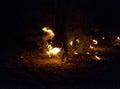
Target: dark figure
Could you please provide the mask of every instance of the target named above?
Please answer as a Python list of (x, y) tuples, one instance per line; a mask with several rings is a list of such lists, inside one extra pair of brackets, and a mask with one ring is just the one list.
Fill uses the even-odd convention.
[(63, 63), (64, 59), (68, 60), (68, 49), (65, 43), (63, 41), (62, 46), (63, 53), (62, 56), (62, 61)]
[(73, 45), (75, 45), (76, 47), (77, 41), (77, 37), (75, 37), (75, 39), (73, 41)]
[(75, 37), (74, 41), (73, 39), (72, 51), (75, 51), (77, 43), (77, 37)]

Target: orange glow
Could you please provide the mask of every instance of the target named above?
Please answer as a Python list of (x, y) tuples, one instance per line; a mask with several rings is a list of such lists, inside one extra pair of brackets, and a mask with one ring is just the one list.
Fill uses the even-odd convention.
[(48, 49), (47, 53), (49, 56), (50, 58), (51, 56), (52, 55), (56, 55), (60, 52), (60, 48), (53, 48), (49, 50)]
[(49, 56), (50, 58), (51, 56), (52, 55), (57, 55), (61, 50), (62, 49), (55, 47), (54, 49), (51, 44), (48, 44), (46, 45), (48, 49), (47, 53)]
[(95, 47), (91, 46), (89, 48), (93, 49)]
[(50, 29), (46, 27), (42, 28), (43, 31), (48, 33), (51, 37), (54, 37), (55, 36), (54, 32)]
[(78, 53), (76, 52), (74, 52), (74, 55), (78, 55)]
[(43, 26), (42, 31), (47, 33), (47, 35), (43, 36), (43, 37), (44, 47), (49, 39), (53, 39), (53, 38), (55, 35), (53, 31), (48, 27), (44, 27)]
[(81, 42), (79, 40), (79, 39), (76, 39), (77, 43)]

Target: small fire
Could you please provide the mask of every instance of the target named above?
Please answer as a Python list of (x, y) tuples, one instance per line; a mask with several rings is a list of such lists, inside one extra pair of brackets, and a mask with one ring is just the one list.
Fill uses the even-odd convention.
[(78, 53), (76, 52), (74, 52), (74, 55), (78, 55)]
[[(41, 29), (43, 30), (43, 31), (47, 33), (48, 33), (48, 35), (43, 37), (44, 44), (45, 44), (47, 48), (47, 52), (46, 52), (49, 56), (50, 57), (53, 55), (57, 55), (61, 50), (62, 49), (55, 47), (54, 49), (52, 46), (52, 41), (50, 44), (46, 42), (48, 41), (46, 40), (52, 39), (53, 39), (53, 38), (55, 35), (53, 31), (49, 28), (47, 27), (45, 27)], [(47, 44), (46, 45), (46, 43), (47, 43)]]
[(54, 37), (55, 36), (54, 32), (50, 29), (46, 27), (42, 28), (43, 31), (48, 33), (51, 37)]
[(87, 52), (85, 53), (89, 55), (91, 53)]
[(44, 46), (45, 46), (48, 40), (52, 40), (55, 35), (53, 31), (54, 30), (52, 30), (48, 27), (44, 27), (43, 26), (42, 31), (47, 33), (47, 35), (43, 36), (43, 38)]
[(117, 35), (117, 40), (120, 40), (120, 37), (118, 36)]
[(98, 43), (98, 41), (96, 40), (92, 40), (96, 46)]
[(89, 49), (90, 48), (93, 49), (94, 47), (90, 45)]
[(96, 55), (95, 54), (95, 57), (97, 60), (101, 60), (101, 58)]
[[(72, 47), (74, 41), (70, 41), (69, 43)], [(78, 43), (80, 42), (79, 39), (74, 40)]]
[(77, 43), (81, 42), (79, 40), (79, 39), (76, 39)]
[(62, 49), (55, 47), (54, 49), (51, 44), (47, 44), (47, 48), (48, 48), (47, 54), (48, 54), (50, 58), (51, 56), (52, 55), (57, 55), (60, 51)]
[(52, 48), (54, 49), (50, 50), (51, 53), (55, 55), (56, 54), (59, 52), (60, 52), (60, 48)]
[(72, 46), (73, 45), (73, 41), (70, 41), (70, 45)]

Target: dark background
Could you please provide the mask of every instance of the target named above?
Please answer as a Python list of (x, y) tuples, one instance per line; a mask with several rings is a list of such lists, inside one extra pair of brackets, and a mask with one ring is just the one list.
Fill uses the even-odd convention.
[[(9, 36), (17, 34), (20, 35), (25, 33), (25, 27), (29, 25), (29, 28), (32, 28), (33, 26), (37, 28), (38, 25), (42, 23), (39, 18), (47, 18), (45, 17), (40, 17), (40, 12), (42, 15), (42, 11), (44, 11), (44, 9), (50, 11), (54, 13), (55, 8), (57, 1), (59, 4), (62, 3), (67, 6), (64, 8), (74, 7), (80, 10), (82, 9), (86, 14), (87, 12), (88, 17), (92, 17), (93, 22), (98, 26), (103, 29), (108, 30), (106, 31), (111, 31), (116, 33), (119, 32), (119, 23), (120, 17), (119, 10), (120, 6), (119, 5), (119, 1), (117, 0), (68, 0), (47, 0), (28, 0), (30, 1), (26, 0), (22, 1), (23, 0), (19, 0), (17, 1), (13, 0), (11, 1), (4, 1), (2, 5), (2, 13), (1, 19), (2, 17), (2, 23), (4, 23), (4, 29), (6, 30), (1, 30), (2, 32), (0, 33), (4, 32), (5, 34), (8, 33), (8, 37)], [(88, 24), (90, 24), (89, 22)]]
[[(76, 8), (78, 10), (83, 11), (82, 15), (87, 15), (86, 20), (87, 18), (87, 24), (86, 22), (85, 26), (88, 26), (88, 33), (92, 31), (89, 29), (97, 28), (97, 27), (101, 29), (104, 32), (111, 32), (114, 34), (118, 34), (120, 33), (119, 29), (120, 11), (119, 0), (34, 0), (19, 0), (15, 1), (15, 0), (10, 1), (6, 0), (8, 1), (2, 1), (1, 19), (2, 23), (1, 36), (3, 42), (7, 42), (7, 40), (12, 39), (19, 41), (18, 39), (24, 39), (24, 36), (29, 36), (27, 35), (31, 32), (32, 34), (33, 29), (35, 29), (40, 30), (44, 25), (49, 24), (49, 18), (48, 21), (47, 23), (47, 17), (50, 18), (48, 17), (52, 14), (48, 15), (44, 15), (44, 11), (47, 11), (54, 14), (56, 13), (55, 10), (56, 10), (55, 8), (57, 7), (57, 13), (60, 15), (57, 17), (62, 16), (58, 19), (66, 18), (63, 16), (65, 15), (59, 14), (59, 9), (61, 14), (62, 10), (62, 9), (60, 8), (64, 8), (63, 10), (67, 10), (72, 7), (72, 8)], [(58, 34), (60, 30), (60, 32), (62, 32), (62, 30), (57, 29)], [(58, 18), (54, 16), (53, 16), (53, 18)], [(69, 15), (68, 13), (66, 16)], [(62, 7), (63, 5), (64, 7)], [(72, 11), (71, 12), (72, 14)], [(53, 24), (54, 26), (54, 23)]]

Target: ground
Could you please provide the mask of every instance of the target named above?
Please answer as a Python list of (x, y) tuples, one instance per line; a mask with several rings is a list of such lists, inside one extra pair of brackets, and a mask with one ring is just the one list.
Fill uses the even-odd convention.
[[(98, 74), (103, 72), (107, 68), (104, 63), (103, 65), (102, 63), (100, 66), (100, 62), (96, 61), (82, 61), (79, 59), (71, 59), (67, 61), (65, 60), (63, 63), (62, 60), (59, 58), (41, 58), (40, 55), (36, 57), (37, 56), (33, 56), (35, 55), (33, 54), (37, 55), (38, 53), (37, 51), (36, 53), (32, 54), (28, 54), (28, 51), (26, 56), (25, 52), (22, 56), (24, 57), (22, 62), (21, 60), (21, 62), (25, 67), (28, 70), (36, 74), (38, 75), (36, 76), (40, 76), (43, 79), (49, 81), (53, 81), (55, 82), (61, 80), (72, 78), (73, 76), (76, 77), (77, 77), (78, 75), (79, 79), (84, 79), (89, 78), (95, 75), (95, 74), (98, 75)], [(95, 72), (97, 71), (98, 71), (100, 72)], [(94, 72), (94, 74), (92, 74), (93, 72)], [(98, 69), (99, 67), (100, 69)], [(90, 71), (94, 71), (92, 72)], [(101, 65), (101, 68), (100, 67)]]
[(118, 69), (116, 68), (119, 68), (118, 63), (112, 61), (112, 63), (109, 61), (83, 61), (79, 60), (73, 61), (72, 59), (67, 62), (68, 61), (62, 62), (61, 63), (61, 59), (55, 58), (50, 58), (52, 59), (42, 57), (41, 55), (36, 55), (40, 52), (36, 51), (30, 51), (29, 50), (20, 54), (25, 58), (22, 60), (19, 59), (19, 55), (17, 55), (19, 50), (16, 48), (17, 49), (12, 49), (15, 47), (13, 46), (8, 49), (4, 49), (4, 50), (1, 54), (1, 61), (0, 70), (1, 74), (0, 79), (0, 87), (4, 89), (16, 88), (19, 89), (64, 89), (68, 88), (69, 89), (78, 89), (82, 88), (86, 89), (106, 88), (114, 88), (119, 89), (120, 86), (119, 85), (120, 83)]

